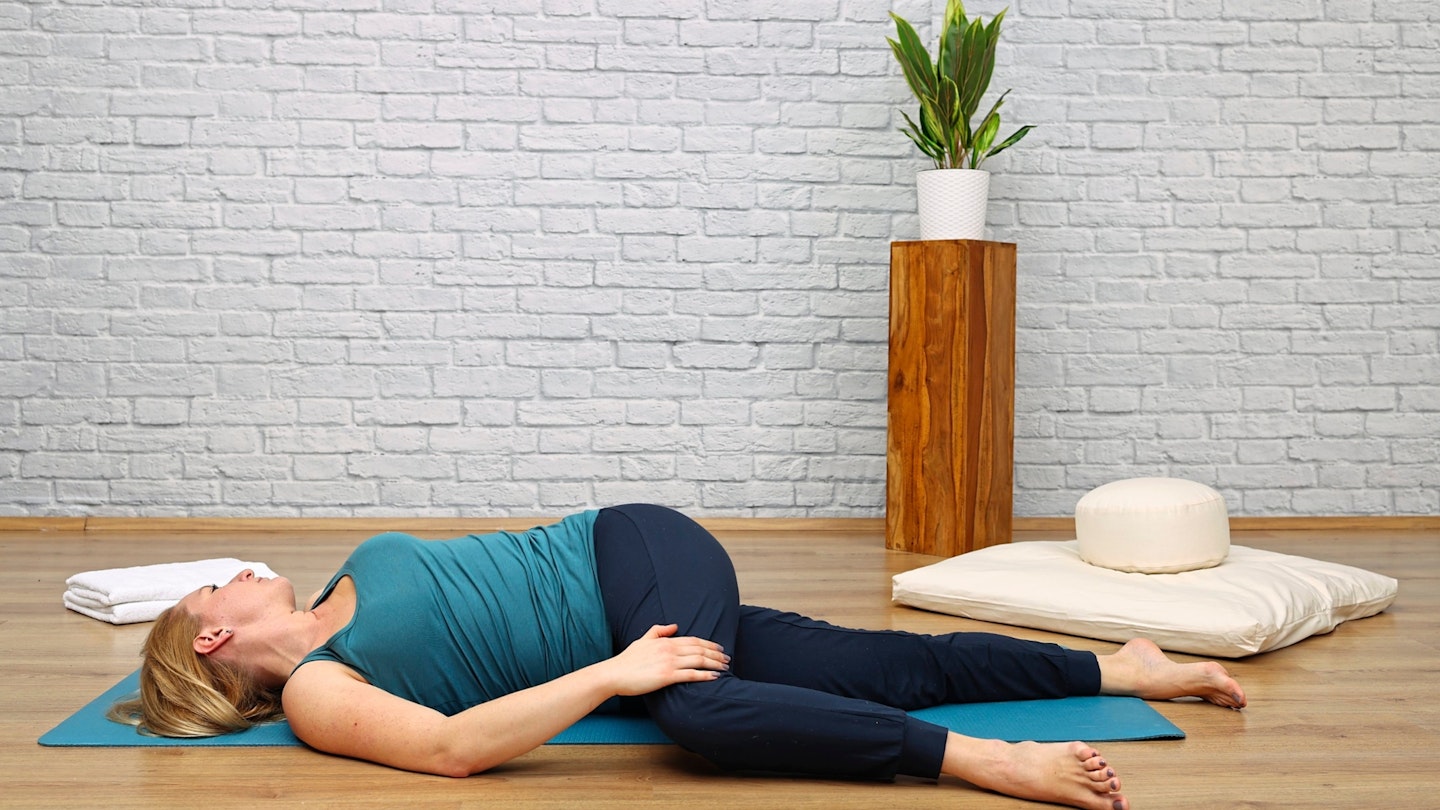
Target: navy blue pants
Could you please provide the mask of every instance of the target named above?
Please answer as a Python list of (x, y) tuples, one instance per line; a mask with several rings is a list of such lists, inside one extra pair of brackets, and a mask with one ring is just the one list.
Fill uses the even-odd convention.
[(943, 703), (1050, 698), (1099, 693), (1099, 669), (1094, 654), (987, 633), (958, 633), (934, 636), (901, 632), (845, 629), (794, 614), (740, 604), (733, 566), (726, 552), (708, 531), (680, 513), (660, 506), (636, 504), (600, 510), (594, 530), (598, 577), (615, 652), (619, 652), (655, 625), (678, 624), (678, 634), (705, 638), (722, 645), (731, 658), (731, 669), (715, 680), (672, 685), (642, 697), (646, 711), (675, 742), (724, 768), (857, 778), (888, 779), (900, 774), (930, 778), (939, 776), (947, 729), (909, 717), (904, 711)]

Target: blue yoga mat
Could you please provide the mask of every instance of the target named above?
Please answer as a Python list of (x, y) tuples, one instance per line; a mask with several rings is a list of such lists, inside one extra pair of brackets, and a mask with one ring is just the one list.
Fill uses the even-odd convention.
[[(1076, 740), (1090, 742), (1184, 738), (1185, 733), (1143, 701), (1126, 697), (1074, 697), (1066, 699), (946, 705), (913, 711), (911, 715), (970, 736), (1016, 741), (1058, 742)], [(137, 670), (38, 739), (41, 745), (88, 747), (171, 746), (297, 746), (301, 744), (284, 720), (266, 724), (242, 732), (210, 738), (179, 739), (141, 735), (131, 726), (111, 721), (104, 716), (112, 703), (139, 690)], [(664, 744), (672, 742), (648, 717), (590, 715), (556, 736), (547, 744)]]

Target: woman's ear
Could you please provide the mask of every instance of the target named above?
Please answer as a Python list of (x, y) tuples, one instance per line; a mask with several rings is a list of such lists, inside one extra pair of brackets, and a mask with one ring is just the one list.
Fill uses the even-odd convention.
[(195, 638), (192, 645), (195, 652), (201, 655), (209, 655), (213, 653), (226, 643), (233, 635), (233, 629), (217, 628), (202, 630)]

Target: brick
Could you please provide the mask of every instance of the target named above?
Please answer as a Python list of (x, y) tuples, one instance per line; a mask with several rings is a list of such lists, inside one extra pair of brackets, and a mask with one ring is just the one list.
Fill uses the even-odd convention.
[(273, 46), (273, 58), (278, 62), (284, 64), (319, 65), (373, 65), (378, 63), (379, 49), (372, 42), (330, 39), (320, 42), (296, 38), (278, 39)]
[(373, 504), (377, 501), (378, 485), (372, 482), (335, 482), (313, 481), (299, 482), (277, 481), (271, 484), (273, 493), (272, 501), (279, 504), (290, 504), (303, 505), (320, 503), (340, 506)]

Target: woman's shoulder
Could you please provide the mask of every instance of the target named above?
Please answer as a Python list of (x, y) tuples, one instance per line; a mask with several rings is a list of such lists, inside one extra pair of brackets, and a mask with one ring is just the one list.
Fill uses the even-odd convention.
[(413, 544), (425, 542), (419, 538), (406, 533), (395, 531), (387, 531), (373, 536), (361, 543), (357, 549), (373, 546), (379, 546)]
[(368, 679), (360, 672), (336, 654), (328, 642), (307, 654), (294, 668), (285, 682), (283, 695), (288, 696), (293, 692), (302, 693), (318, 684), (333, 684), (343, 679), (369, 683)]
[(285, 693), (289, 694), (292, 690), (298, 695), (318, 684), (332, 683), (338, 680), (350, 680), (368, 683), (367, 679), (355, 669), (340, 661), (324, 658), (314, 658), (305, 660), (293, 670), (284, 687)]
[(304, 660), (291, 674), (284, 685), (281, 697), (285, 715), (293, 720), (315, 704), (314, 698), (318, 695), (333, 694), (335, 687), (354, 682), (369, 683), (362, 675), (352, 668), (339, 661), (321, 658)]
[(371, 557), (386, 557), (394, 554), (408, 547), (414, 547), (424, 543), (421, 539), (405, 533), (391, 531), (375, 535), (362, 542), (351, 552), (341, 573), (348, 571), (356, 562)]

